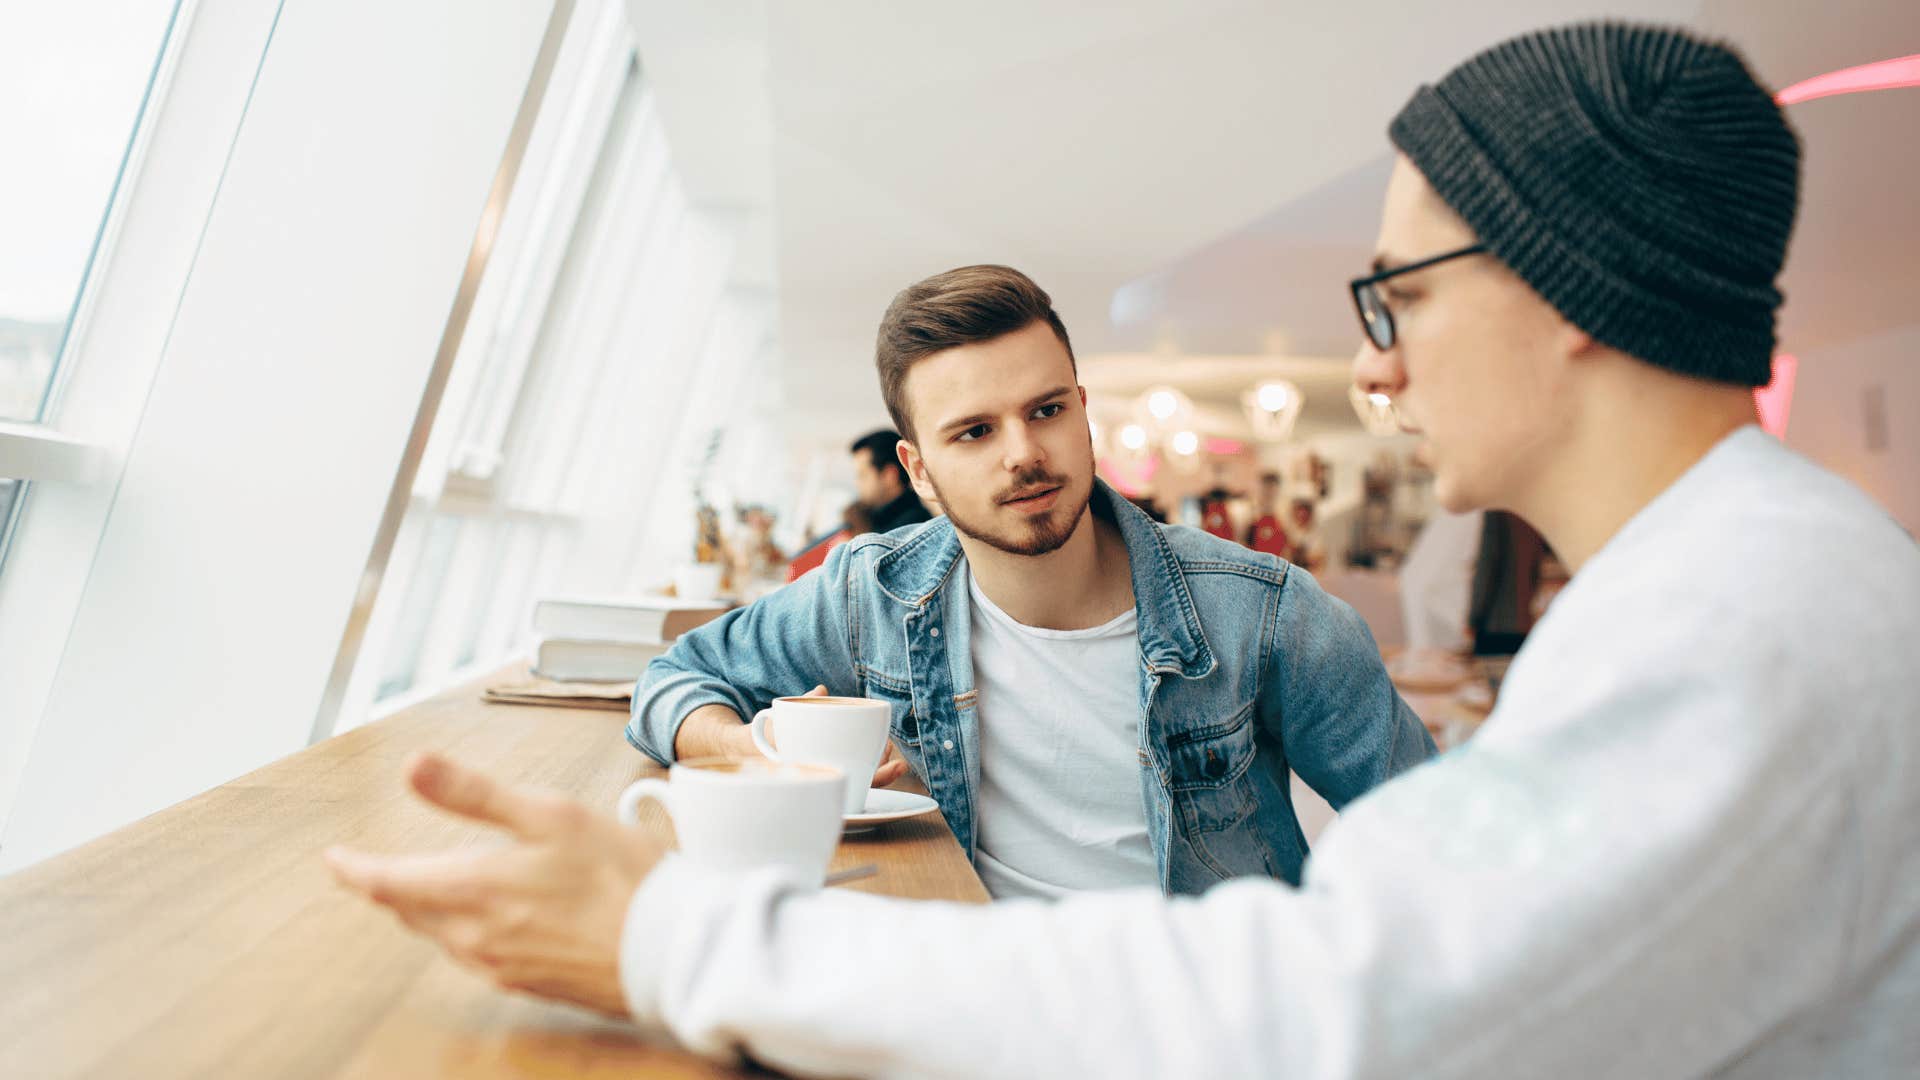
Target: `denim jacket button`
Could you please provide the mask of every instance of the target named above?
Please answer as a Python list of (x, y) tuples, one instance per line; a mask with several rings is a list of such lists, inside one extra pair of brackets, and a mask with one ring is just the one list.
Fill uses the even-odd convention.
[(937, 638), (940, 636), (940, 629), (936, 627), (930, 630), (930, 636)]
[(943, 741), (943, 749), (951, 751), (954, 747), (954, 743), (951, 739)]

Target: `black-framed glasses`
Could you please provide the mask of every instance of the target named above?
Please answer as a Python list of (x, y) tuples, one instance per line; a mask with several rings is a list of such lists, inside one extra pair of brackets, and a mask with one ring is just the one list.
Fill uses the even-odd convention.
[(1487, 251), (1485, 244), (1477, 243), (1409, 264), (1394, 267), (1350, 281), (1350, 291), (1358, 314), (1367, 337), (1378, 350), (1385, 351), (1392, 348), (1396, 340), (1396, 331), (1391, 313), (1377, 287), (1380, 283), (1396, 276), (1428, 268), (1450, 260)]

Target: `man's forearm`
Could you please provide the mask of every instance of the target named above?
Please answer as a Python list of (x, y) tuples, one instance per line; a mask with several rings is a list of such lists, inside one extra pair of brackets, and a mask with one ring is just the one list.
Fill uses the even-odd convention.
[(685, 760), (693, 758), (741, 758), (759, 756), (742, 718), (731, 708), (716, 703), (697, 707), (684, 718), (675, 735), (673, 749), (675, 760)]

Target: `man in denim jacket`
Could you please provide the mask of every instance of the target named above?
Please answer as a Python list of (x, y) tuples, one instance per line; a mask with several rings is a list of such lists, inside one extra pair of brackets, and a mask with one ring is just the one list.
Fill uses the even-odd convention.
[(780, 697), (814, 688), (890, 702), (895, 747), (873, 782), (888, 783), (909, 765), (924, 782), (995, 896), (1038, 895), (1152, 883), (1167, 892), (1197, 893), (1225, 878), (1259, 873), (1297, 884), (1308, 848), (1290, 801), (1289, 768), (1337, 808), (1435, 752), (1423, 727), (1393, 689), (1366, 624), (1298, 567), (1191, 529), (1158, 525), (1095, 477), (1089, 425), (1067, 334), (1044, 291), (1014, 269), (978, 265), (941, 274), (899, 293), (881, 324), (877, 355), (883, 394), (903, 439), (898, 452), (916, 491), (946, 508), (946, 518), (852, 541), (795, 585), (687, 635), (651, 666), (636, 691), (628, 740), (656, 760), (756, 754), (741, 720)]

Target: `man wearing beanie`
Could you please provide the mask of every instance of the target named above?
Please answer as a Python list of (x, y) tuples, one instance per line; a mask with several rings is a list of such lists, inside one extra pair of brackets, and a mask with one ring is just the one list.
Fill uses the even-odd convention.
[[(1798, 140), (1734, 52), (1680, 31), (1596, 23), (1531, 34), (1492, 48), (1416, 94), (1389, 129), (1400, 155), (1386, 198), (1374, 270), (1350, 286), (1365, 336), (1355, 376), (1420, 431), (1448, 509), (1507, 508), (1535, 524), (1576, 574), (1512, 667), (1494, 714), (1470, 744), (1374, 789), (1322, 835), (1298, 890), (1265, 879), (1228, 882), (1193, 900), (1127, 891), (970, 908), (793, 889), (776, 875), (721, 875), (654, 852), (597, 818), (458, 863), (354, 858), (341, 876), (486, 962), (501, 980), (621, 1012), (716, 1057), (738, 1054), (806, 1073), (900, 1076), (1861, 1077), (1912, 1075), (1920, 1055), (1920, 669), (1910, 655), (1920, 636), (1920, 553), (1866, 497), (1757, 430), (1750, 390), (1767, 379), (1781, 267), (1797, 202)], [(439, 803), (474, 816), (551, 815), (550, 799), (455, 769)], [(561, 888), (531, 866), (588, 866)], [(513, 911), (524, 938), (491, 930), (493, 912)], [(435, 905), (451, 889), (468, 915)]]

